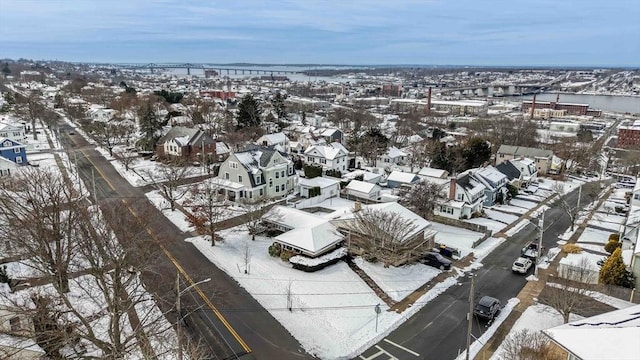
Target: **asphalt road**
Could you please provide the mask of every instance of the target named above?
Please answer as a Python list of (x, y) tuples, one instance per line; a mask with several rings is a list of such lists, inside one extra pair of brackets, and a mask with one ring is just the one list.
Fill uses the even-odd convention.
[[(427, 305), (384, 339), (363, 353), (358, 359), (378, 360), (395, 359), (403, 360), (430, 359), (454, 359), (466, 349), (466, 338), (468, 323), (466, 319), (469, 310), (470, 274), (459, 279), (459, 283), (450, 288)], [(514, 260), (520, 256), (520, 252), (525, 243), (539, 237), (538, 227), (530, 224), (513, 236), (509, 238), (482, 261), (483, 266), (475, 271), (475, 286), (474, 297), (476, 301), (485, 294), (498, 298), (504, 304), (511, 298), (515, 298), (526, 283), (525, 275), (512, 273), (511, 266)], [(569, 216), (555, 203), (545, 214), (543, 245), (546, 249), (556, 246), (557, 239), (570, 225)], [(581, 201), (581, 208), (594, 200), (588, 195), (600, 192), (599, 183), (590, 183), (583, 186)], [(472, 337), (479, 338), (488, 327), (486, 322), (481, 322), (473, 318)], [(568, 203), (577, 204), (578, 189), (567, 195)]]
[(70, 161), (74, 162), (86, 187), (100, 201), (117, 201), (128, 207), (134, 216), (139, 216), (151, 234), (166, 251), (160, 255), (153, 272), (143, 274), (143, 280), (149, 291), (153, 293), (159, 305), (173, 324), (178, 318), (174, 305), (176, 298), (175, 282), (179, 268), (184, 270), (181, 276), (182, 290), (191, 284), (186, 277), (195, 282), (208, 278), (212, 279), (195, 287), (181, 296), (183, 330), (194, 343), (198, 343), (205, 359), (312, 359), (286, 329), (247, 292), (225, 273), (216, 267), (194, 247), (184, 241), (189, 235), (182, 232), (162, 215), (146, 198), (142, 190), (132, 186), (116, 172), (111, 164), (101, 155), (79, 134), (69, 135), (74, 130), (67, 124), (61, 123), (59, 128), (63, 145), (70, 155)]

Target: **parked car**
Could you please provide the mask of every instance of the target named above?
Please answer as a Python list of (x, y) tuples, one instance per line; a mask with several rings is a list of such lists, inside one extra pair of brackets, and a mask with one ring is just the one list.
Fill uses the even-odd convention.
[(526, 274), (532, 266), (533, 265), (533, 261), (531, 259), (523, 257), (518, 257), (514, 262), (512, 266), (512, 271), (514, 272), (518, 272), (524, 274)]
[(537, 239), (529, 242), (522, 248), (521, 252), (521, 256), (525, 258), (528, 258), (534, 260), (538, 257), (539, 253), (538, 248), (538, 241)]
[(487, 320), (492, 321), (499, 312), (501, 305), (499, 300), (490, 296), (483, 296), (480, 300), (476, 305), (474, 309), (474, 315), (480, 318), (486, 319)]
[(438, 268), (441, 270), (449, 270), (452, 264), (451, 260), (448, 259), (438, 253), (433, 252), (429, 252), (422, 258), (421, 263)]

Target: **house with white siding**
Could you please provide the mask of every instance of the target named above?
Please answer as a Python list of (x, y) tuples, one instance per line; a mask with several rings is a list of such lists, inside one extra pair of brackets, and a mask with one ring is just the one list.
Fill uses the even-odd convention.
[(342, 144), (334, 142), (326, 145), (315, 145), (311, 146), (304, 152), (304, 156), (303, 158), (307, 164), (311, 164), (321, 166), (324, 171), (329, 170), (337, 170), (343, 172), (347, 170), (348, 164), (348, 151)]

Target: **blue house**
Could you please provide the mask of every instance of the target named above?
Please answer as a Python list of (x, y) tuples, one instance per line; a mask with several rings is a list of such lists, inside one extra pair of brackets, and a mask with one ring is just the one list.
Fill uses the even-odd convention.
[(489, 165), (474, 172), (472, 176), (485, 186), (485, 195), (484, 206), (489, 207), (495, 205), (500, 198), (505, 202), (507, 191), (506, 185), (508, 182), (507, 176), (494, 167)]
[(15, 163), (19, 165), (27, 165), (27, 161), (26, 150), (25, 146), (13, 140), (6, 138), (0, 138), (0, 156)]

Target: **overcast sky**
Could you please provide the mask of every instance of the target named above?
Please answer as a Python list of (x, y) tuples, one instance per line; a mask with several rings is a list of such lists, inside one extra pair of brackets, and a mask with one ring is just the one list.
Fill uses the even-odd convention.
[(532, 65), (640, 66), (640, 0), (612, 0), (604, 1), (582, 0), (333, 0), (225, 0), (0, 0), (0, 57), (103, 62), (206, 62), (213, 63), (246, 62), (256, 63), (371, 64)]

